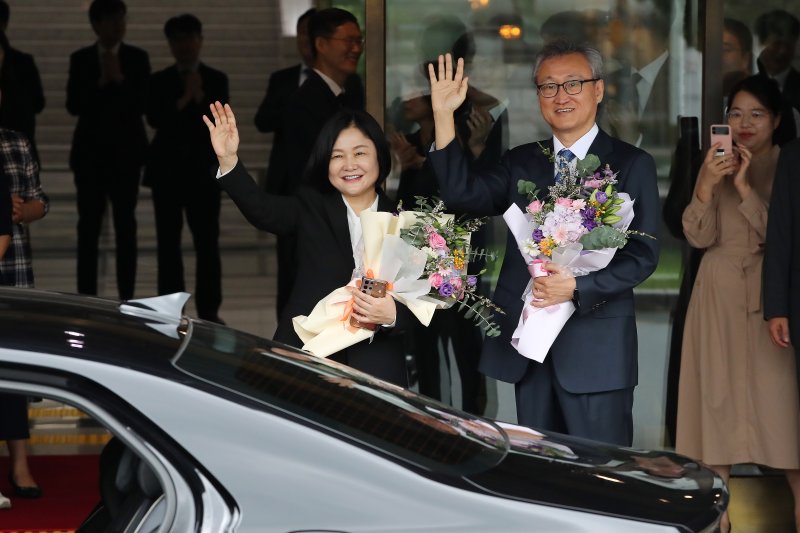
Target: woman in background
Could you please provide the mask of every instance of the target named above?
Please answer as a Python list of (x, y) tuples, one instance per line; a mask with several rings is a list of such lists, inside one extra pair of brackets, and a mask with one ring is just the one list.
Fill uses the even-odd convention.
[[(684, 331), (679, 389), (676, 451), (697, 458), (710, 465), (727, 483), (733, 463), (754, 463), (784, 470), (795, 498), (795, 516), (800, 519), (800, 416), (794, 358), (771, 343), (761, 310), (762, 267), (768, 205), (780, 147), (772, 139), (781, 119), (782, 99), (776, 83), (763, 76), (752, 76), (741, 81), (732, 88), (729, 98), (728, 120), (735, 144), (735, 153), (715, 156), (719, 143), (710, 148), (699, 172), (693, 198), (683, 213), (683, 231), (692, 247), (705, 249), (689, 303)], [(730, 522), (726, 512), (721, 523), (721, 532), (729, 532)]]

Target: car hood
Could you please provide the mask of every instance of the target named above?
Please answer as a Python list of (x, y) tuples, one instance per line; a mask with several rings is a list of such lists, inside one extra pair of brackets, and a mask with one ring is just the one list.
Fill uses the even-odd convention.
[(715, 520), (727, 505), (728, 495), (723, 482), (714, 472), (692, 459), (665, 451), (639, 451), (554, 433), (546, 433), (504, 423), (498, 423), (508, 436), (509, 448), (504, 459), (491, 469), (465, 477), (468, 481), (483, 491), (499, 496), (577, 510), (676, 526), (685, 531), (701, 531)]

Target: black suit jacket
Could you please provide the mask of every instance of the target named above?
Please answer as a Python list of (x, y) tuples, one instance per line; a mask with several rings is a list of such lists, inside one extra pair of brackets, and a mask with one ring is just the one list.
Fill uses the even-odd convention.
[(788, 317), (790, 325), (790, 337), (796, 353), (800, 357), (800, 213), (797, 207), (800, 202), (800, 138), (783, 145), (781, 150), (773, 186), (768, 218), (764, 267), (764, 279), (763, 302), (765, 319), (777, 317)]
[(213, 172), (217, 167), (217, 160), (208, 135), (208, 129), (201, 117), (209, 111), (209, 105), (216, 101), (227, 102), (229, 98), (228, 78), (224, 73), (200, 63), (197, 70), (202, 79), (204, 96), (201, 102), (191, 102), (179, 111), (176, 103), (183, 95), (185, 85), (177, 66), (174, 65), (153, 74), (150, 80), (146, 106), (147, 123), (156, 130), (149, 149), (143, 185), (154, 186), (167, 180), (177, 180), (182, 176), (188, 176), (191, 182), (178, 185), (192, 186), (197, 183), (197, 176), (193, 180), (190, 176), (202, 174), (213, 186)]
[(45, 98), (39, 72), (32, 56), (12, 48), (8, 52), (3, 62), (0, 86), (2, 93), (0, 100), (0, 127), (17, 131), (23, 133), (33, 145), (35, 132), (35, 115), (41, 112), (45, 105)]
[(292, 95), (298, 90), (301, 71), (303, 65), (300, 64), (274, 72), (269, 79), (266, 94), (257, 111), (255, 118), (255, 124), (258, 130), (263, 133), (274, 132), (273, 140), (266, 177), (266, 190), (271, 193), (278, 194), (287, 194), (291, 192), (287, 186), (291, 183), (286, 178), (286, 151), (287, 147), (283, 125), (283, 118)]
[(364, 109), (363, 92), (346, 88), (344, 93), (337, 98), (326, 83), (315, 71), (311, 71), (305, 82), (291, 97), (283, 118), (283, 129), (285, 136), (286, 169), (280, 190), (290, 193), (301, 183), (306, 164), (320, 130), (330, 117), (343, 108)]
[(782, 89), (782, 93), (785, 99), (796, 109), (800, 110), (800, 72), (793, 68), (790, 69)]
[[(638, 380), (636, 327), (634, 312), (633, 288), (647, 278), (655, 269), (658, 261), (659, 245), (657, 240), (633, 236), (623, 249), (619, 250), (605, 269), (576, 278), (579, 295), (579, 307), (557, 337), (549, 353), (559, 383), (571, 393), (588, 393), (615, 390), (634, 386)], [(513, 202), (523, 210), (529, 201), (517, 192), (518, 180), (534, 181), (541, 191), (554, 183), (554, 167), (536, 143), (526, 144), (508, 151), (493, 169), (470, 174), (463, 151), (455, 141), (443, 149), (431, 152), (429, 158), (436, 173), (442, 198), (450, 209), (481, 215), (501, 215)], [(531, 361), (518, 353), (510, 344), (510, 338), (517, 325), (523, 304), (521, 297), (530, 277), (513, 237), (509, 234), (506, 251), (493, 300), (507, 312), (496, 317), (502, 331), (500, 337), (486, 338), (479, 368), (487, 375), (503, 381), (518, 382), (524, 375)], [(618, 189), (629, 194), (635, 201), (635, 217), (630, 228), (656, 236), (659, 229), (659, 200), (653, 158), (643, 151), (609, 136), (601, 129), (589, 151), (618, 173)], [(540, 143), (552, 151), (552, 138)]]
[(90, 45), (71, 54), (70, 61), (66, 107), (70, 114), (78, 117), (73, 137), (69, 166), (77, 173), (94, 170), (99, 165), (128, 169), (140, 166), (144, 163), (147, 147), (147, 138), (142, 116), (144, 112), (147, 87), (150, 71), (149, 55), (144, 50), (122, 43), (118, 53), (124, 80), (120, 83), (110, 83), (101, 88), (98, 84), (101, 76), (100, 60), (97, 45)]
[[(250, 223), (259, 229), (296, 240), (297, 246), (295, 260), (297, 278), (274, 336), (275, 340), (299, 347), (303, 344), (294, 331), (291, 318), (298, 315), (308, 315), (317, 303), (335, 289), (345, 286), (350, 280), (355, 267), (347, 219), (346, 207), (339, 193), (323, 194), (312, 188), (304, 187), (301, 194), (294, 196), (280, 196), (268, 194), (257, 186), (240, 161), (234, 169), (218, 181)], [(372, 343), (365, 341), (350, 347), (332, 358), (345, 362), (354, 354), (370, 354), (377, 358), (383, 355), (400, 356), (403, 352), (403, 333), (413, 315), (403, 305), (397, 305), (397, 321), (395, 327), (387, 330), (379, 329)], [(378, 210), (391, 211), (395, 205), (380, 191)]]

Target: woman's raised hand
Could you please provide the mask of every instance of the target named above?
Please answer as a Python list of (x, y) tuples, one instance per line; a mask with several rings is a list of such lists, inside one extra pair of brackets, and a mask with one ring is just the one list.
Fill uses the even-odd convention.
[(455, 74), (453, 70), (453, 64), (452, 57), (449, 53), (444, 56), (438, 55), (438, 75), (432, 62), (428, 64), (428, 70), (431, 86), (431, 97), (432, 109), (434, 113), (445, 111), (453, 112), (463, 103), (466, 98), (468, 86), (468, 78), (463, 76), (463, 58), (458, 59)]
[(751, 152), (745, 146), (737, 146), (736, 150), (739, 155), (739, 166), (733, 179), (733, 183), (742, 200), (745, 200), (750, 194), (752, 190), (747, 178), (746, 172), (750, 164), (752, 156)]
[(727, 154), (720, 156), (715, 156), (717, 148), (721, 147), (721, 143), (715, 143), (708, 151), (699, 172), (695, 191), (698, 199), (704, 203), (709, 202), (713, 196), (713, 191), (726, 175), (730, 175), (736, 171), (738, 166), (738, 157), (735, 153)]
[(212, 146), (218, 158), (220, 165), (220, 172), (223, 174), (232, 169), (238, 163), (238, 158), (237, 154), (239, 143), (239, 137), (234, 114), (229, 104), (222, 105), (218, 100), (210, 105), (210, 109), (214, 120), (212, 122), (207, 116), (203, 115), (203, 119), (209, 129)]

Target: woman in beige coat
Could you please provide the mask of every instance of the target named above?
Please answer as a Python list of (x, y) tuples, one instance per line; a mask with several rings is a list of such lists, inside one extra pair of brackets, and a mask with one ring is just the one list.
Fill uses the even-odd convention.
[[(800, 485), (800, 415), (794, 357), (772, 344), (761, 311), (761, 289), (763, 253), (769, 200), (780, 148), (773, 143), (773, 134), (779, 123), (782, 100), (776, 84), (765, 77), (753, 76), (738, 83), (731, 91), (728, 120), (736, 147), (733, 153), (715, 157), (719, 143), (713, 145), (707, 154), (698, 176), (694, 197), (683, 213), (683, 229), (692, 247), (705, 249), (687, 312), (679, 388), (676, 450), (680, 453), (702, 459), (727, 481), (732, 463), (755, 463), (785, 470), (795, 498), (795, 514), (799, 519)], [(721, 531), (728, 531), (730, 524), (726, 513), (722, 520)]]

